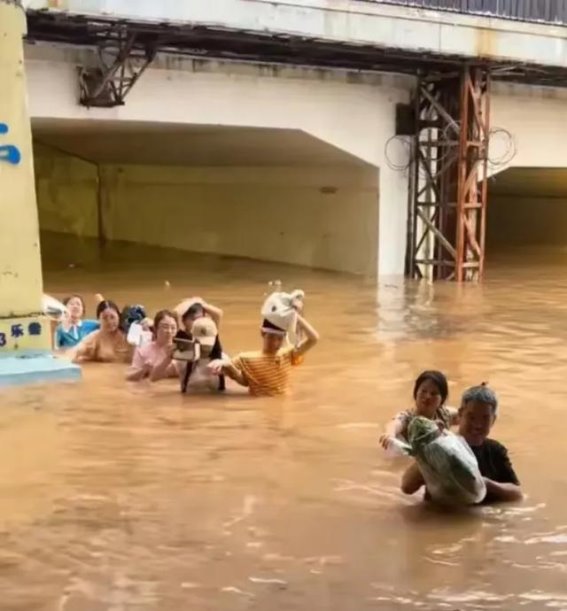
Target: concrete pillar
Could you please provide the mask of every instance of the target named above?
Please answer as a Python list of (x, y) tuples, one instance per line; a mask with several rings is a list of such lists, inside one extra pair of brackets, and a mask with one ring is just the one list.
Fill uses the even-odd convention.
[[(80, 375), (77, 369), (50, 357), (51, 334), (48, 320), (41, 315), (42, 283), (38, 214), (36, 202), (30, 119), (28, 115), (22, 40), (26, 30), (26, 16), (19, 0), (0, 0), (0, 303), (0, 385), (52, 379), (68, 379)], [(18, 358), (21, 356), (35, 356), (38, 358)]]
[(30, 119), (28, 115), (24, 71), (22, 38), (26, 30), (25, 13), (19, 3), (12, 0), (0, 0), (0, 214), (0, 352), (29, 347), (44, 349), (49, 348), (49, 335), (47, 326), (37, 317), (41, 309), (42, 283), (38, 217), (36, 202)]
[(406, 236), (407, 230), (408, 186), (407, 175), (403, 172), (392, 170), (384, 163), (380, 166), (379, 175), (379, 229), (378, 252), (378, 275), (380, 279), (403, 276), (405, 264)]

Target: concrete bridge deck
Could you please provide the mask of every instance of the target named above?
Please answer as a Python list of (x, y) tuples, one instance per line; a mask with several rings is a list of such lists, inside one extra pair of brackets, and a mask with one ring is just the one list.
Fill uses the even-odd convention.
[(501, 65), (502, 69), (497, 77), (519, 81), (562, 85), (567, 71), (567, 27), (542, 23), (529, 23), (480, 15), (471, 15), (365, 0), (277, 0), (195, 0), (191, 2), (107, 0), (26, 0), (24, 4), (28, 10), (30, 38), (89, 45), (108, 34), (108, 25), (120, 21), (137, 27), (137, 31), (166, 48), (203, 55), (313, 65), (333, 66), (413, 73), (424, 62), (439, 66), (458, 59), (486, 61)]

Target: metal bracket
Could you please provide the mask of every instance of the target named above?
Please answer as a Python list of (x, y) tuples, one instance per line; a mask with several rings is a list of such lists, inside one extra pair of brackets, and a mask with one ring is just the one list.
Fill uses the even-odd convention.
[(415, 98), (415, 115), (414, 151), (410, 176), (410, 197), (407, 272), (410, 277), (464, 281), (476, 281), (482, 278), (484, 266), (489, 128), (489, 72), (485, 67), (465, 66), (458, 72), (420, 78)]
[(157, 45), (139, 45), (135, 34), (121, 27), (111, 39), (101, 41), (97, 47), (97, 60), (98, 66), (91, 68), (80, 67), (79, 71), (80, 103), (87, 107), (94, 107), (109, 108), (124, 105), (124, 99), (155, 57)]

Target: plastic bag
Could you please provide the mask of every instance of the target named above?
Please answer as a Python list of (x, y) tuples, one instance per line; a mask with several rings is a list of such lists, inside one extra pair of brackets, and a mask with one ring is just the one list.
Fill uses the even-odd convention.
[(425, 481), (427, 490), (434, 501), (446, 505), (472, 505), (481, 502), (486, 494), (486, 485), (479, 469), (475, 455), (463, 438), (448, 431), (440, 431), (436, 423), (423, 417), (415, 417), (408, 426), (408, 453), (414, 456)]
[(49, 317), (55, 320), (59, 320), (68, 313), (67, 307), (63, 303), (47, 294), (42, 295), (42, 312)]
[(127, 338), (127, 343), (133, 346), (141, 347), (152, 342), (153, 336), (152, 332), (145, 330), (143, 325), (137, 322), (133, 322), (130, 326), (128, 331)]
[(296, 290), (291, 293), (288, 293), (278, 290), (269, 295), (265, 300), (261, 309), (261, 317), (279, 328), (287, 332), (293, 344), (295, 337), (297, 317), (297, 313), (293, 306), (294, 301), (303, 301), (305, 296), (304, 292), (300, 290)]

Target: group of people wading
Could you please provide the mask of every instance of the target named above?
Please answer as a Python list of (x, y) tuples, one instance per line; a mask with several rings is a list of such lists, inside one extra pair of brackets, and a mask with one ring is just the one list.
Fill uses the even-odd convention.
[[(76, 363), (86, 362), (127, 363), (126, 380), (133, 382), (179, 379), (181, 392), (225, 392), (232, 383), (247, 388), (252, 396), (276, 396), (288, 393), (292, 368), (300, 364), (304, 356), (319, 340), (319, 334), (302, 315), (304, 309), (303, 292), (289, 293), (275, 292), (266, 301), (262, 310), (260, 350), (241, 353), (231, 359), (223, 350), (219, 332), (224, 317), (221, 309), (197, 297), (185, 300), (172, 309), (162, 309), (149, 321), (142, 306), (127, 306), (121, 310), (114, 302), (97, 295), (96, 320), (84, 319), (85, 305), (81, 296), (73, 295), (64, 300), (65, 314), (55, 331), (54, 344)], [(386, 450), (391, 450), (397, 439), (407, 441), (408, 426), (415, 417), (433, 420), (444, 434), (454, 427), (473, 452), (486, 486), (485, 502), (517, 501), (522, 498), (521, 488), (506, 448), (498, 442), (488, 437), (498, 413), (498, 401), (495, 392), (484, 384), (465, 390), (458, 410), (447, 406), (449, 390), (446, 376), (438, 371), (424, 371), (415, 382), (413, 395), (414, 406), (397, 414), (386, 427), (379, 444)], [(402, 474), (401, 491), (411, 495), (425, 487), (425, 481), (417, 461), (413, 461)]]
[(264, 309), (271, 304), (261, 324), (261, 349), (243, 353), (231, 359), (223, 350), (219, 334), (223, 316), (222, 310), (197, 297), (185, 300), (172, 309), (161, 309), (150, 321), (142, 305), (128, 306), (120, 310), (116, 303), (97, 295), (96, 320), (84, 319), (85, 303), (81, 296), (73, 295), (63, 300), (66, 310), (61, 321), (56, 328), (54, 339), (56, 348), (65, 352), (67, 357), (77, 363), (87, 362), (126, 363), (130, 365), (126, 373), (126, 379), (133, 382), (148, 380), (155, 382), (170, 378), (179, 378), (182, 392), (196, 392), (200, 391), (223, 392), (227, 389), (227, 379), (247, 389), (253, 396), (272, 396), (286, 394), (289, 390), (291, 370), (319, 340), (318, 332), (302, 317), (303, 301), (300, 291), (297, 297), (281, 292), (274, 292), (267, 301)]

